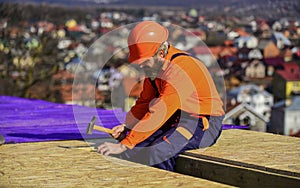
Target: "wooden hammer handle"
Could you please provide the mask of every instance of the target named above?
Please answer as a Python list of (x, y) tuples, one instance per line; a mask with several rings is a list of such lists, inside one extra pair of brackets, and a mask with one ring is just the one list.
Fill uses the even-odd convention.
[(108, 128), (103, 127), (95, 125), (94, 128), (94, 130), (99, 130), (97, 131), (105, 132), (111, 134), (113, 133), (113, 130)]

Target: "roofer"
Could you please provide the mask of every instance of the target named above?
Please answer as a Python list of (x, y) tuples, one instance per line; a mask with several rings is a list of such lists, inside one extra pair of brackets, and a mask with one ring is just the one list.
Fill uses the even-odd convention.
[(208, 70), (202, 62), (183, 51), (177, 49), (168, 42), (168, 29), (156, 22), (150, 21), (144, 21), (137, 24), (131, 31), (128, 38), (129, 56), (127, 60), (133, 64), (137, 64), (144, 70), (147, 77), (144, 81), (143, 91), (141, 93), (135, 104), (127, 114), (124, 124), (113, 127), (113, 137), (117, 138), (123, 133), (128, 131), (126, 137), (119, 143), (114, 143), (106, 142), (98, 147), (98, 152), (105, 155), (113, 155), (125, 159), (145, 164), (170, 171), (174, 171), (175, 161), (179, 154), (187, 150), (201, 148), (210, 146), (214, 144), (220, 136), (222, 129), (222, 122), (224, 115), (223, 104), (218, 94), (216, 87)]

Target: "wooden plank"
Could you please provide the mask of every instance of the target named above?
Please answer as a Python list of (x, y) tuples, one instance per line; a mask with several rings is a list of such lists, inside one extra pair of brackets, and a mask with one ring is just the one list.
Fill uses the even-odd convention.
[[(81, 141), (56, 141), (54, 142), (42, 142), (14, 144), (5, 144), (0, 146), (0, 187), (126, 187), (130, 186), (139, 187), (231, 187), (226, 185), (202, 179), (158, 169), (110, 157), (106, 157), (94, 152), (90, 152), (85, 142)], [(79, 146), (86, 149), (75, 148)], [(65, 147), (76, 147), (70, 149)]]
[(219, 140), (214, 146), (204, 149), (194, 150), (186, 152), (185, 155), (197, 157), (226, 163), (230, 164), (243, 166), (276, 173), (293, 176), (300, 177), (300, 139), (295, 137), (285, 136), (267, 133), (258, 132), (246, 130), (225, 130), (222, 134)]
[[(213, 146), (208, 148), (188, 151), (183, 154), (178, 160), (178, 163), (182, 163), (184, 164), (189, 160), (184, 157), (192, 157), (194, 162), (190, 167), (192, 170), (199, 163), (197, 168), (201, 168), (201, 172), (197, 172), (195, 176), (206, 178), (213, 181), (224, 182), (232, 185), (239, 186), (249, 185), (246, 183), (262, 183), (261, 179), (268, 179), (268, 183), (274, 183), (274, 185), (283, 185), (289, 181), (291, 186), (295, 185), (295, 181), (297, 182), (300, 188), (300, 138), (272, 134), (245, 130), (225, 130), (222, 134), (217, 143)], [(214, 165), (216, 169), (221, 169), (222, 173), (216, 173), (213, 169), (209, 171), (203, 169), (202, 165), (207, 165), (208, 161), (219, 165)], [(188, 172), (187, 166), (181, 165), (177, 165), (177, 171), (181, 173), (192, 174)], [(242, 178), (237, 180), (232, 177), (230, 178), (228, 174), (233, 174), (233, 175)], [(218, 174), (216, 177), (209, 175), (209, 173)], [(205, 170), (206, 176), (199, 175), (199, 173), (204, 173)], [(256, 177), (256, 181), (251, 181), (254, 177)], [(281, 180), (283, 184), (278, 184)], [(242, 184), (240, 179), (243, 179)], [(194, 159), (199, 159), (198, 161)]]
[(188, 156), (180, 155), (177, 161), (176, 166), (176, 171), (180, 173), (210, 180), (234, 186), (243, 187), (250, 187), (248, 188), (257, 187), (279, 187), (286, 188), (284, 187), (294, 188), (298, 188), (300, 184), (300, 178), (272, 173), (264, 171), (246, 167), (227, 164), (225, 163)]

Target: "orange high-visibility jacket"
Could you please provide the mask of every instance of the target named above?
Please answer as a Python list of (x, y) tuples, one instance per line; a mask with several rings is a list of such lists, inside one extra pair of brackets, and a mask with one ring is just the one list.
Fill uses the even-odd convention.
[[(125, 124), (129, 127), (133, 127), (127, 136), (120, 142), (131, 149), (137, 144), (145, 140), (161, 127), (178, 109), (182, 110), (191, 114), (200, 115), (206, 115), (219, 116), (224, 115), (223, 104), (220, 98), (212, 78), (208, 70), (204, 64), (197, 59), (190, 56), (182, 55), (177, 57), (170, 62), (171, 57), (175, 54), (184, 52), (171, 46), (165, 59), (166, 59), (161, 72), (155, 80), (155, 84), (158, 89), (154, 88), (149, 79), (145, 79), (142, 92), (141, 93), (135, 104), (127, 114)], [(159, 98), (156, 97), (156, 90), (159, 90)]]

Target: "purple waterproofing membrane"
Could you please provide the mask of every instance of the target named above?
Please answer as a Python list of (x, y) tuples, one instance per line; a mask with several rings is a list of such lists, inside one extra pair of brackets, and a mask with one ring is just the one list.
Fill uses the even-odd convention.
[(222, 126), (222, 130), (235, 129), (249, 129), (249, 125), (243, 125), (245, 126), (239, 125), (235, 125), (227, 124), (223, 124)]
[[(110, 128), (120, 124), (124, 121), (126, 113), (119, 109), (110, 110), (93, 108), (77, 105), (71, 105), (54, 103), (40, 100), (20, 98), (9, 96), (0, 96), (0, 133), (5, 139), (5, 143), (39, 142), (42, 141), (69, 140), (81, 140), (91, 138), (106, 138), (110, 137), (109, 134), (96, 131), (91, 135), (86, 134), (86, 130), (89, 123), (94, 115), (97, 117), (95, 124)], [(226, 125), (223, 125), (223, 130), (232, 129), (247, 129), (250, 127), (248, 126)]]
[(119, 124), (124, 121), (126, 113), (119, 109), (109, 110), (92, 108), (83, 106), (75, 105), (60, 104), (39, 100), (21, 98), (9, 96), (0, 96), (0, 134), (4, 136), (5, 140), (5, 143), (38, 142), (43, 141), (66, 140), (80, 140), (88, 138), (105, 138), (110, 137), (109, 134), (96, 131), (91, 135), (86, 134), (86, 130), (89, 123), (94, 115), (97, 117), (95, 124), (105, 126), (103, 127), (111, 128)]

